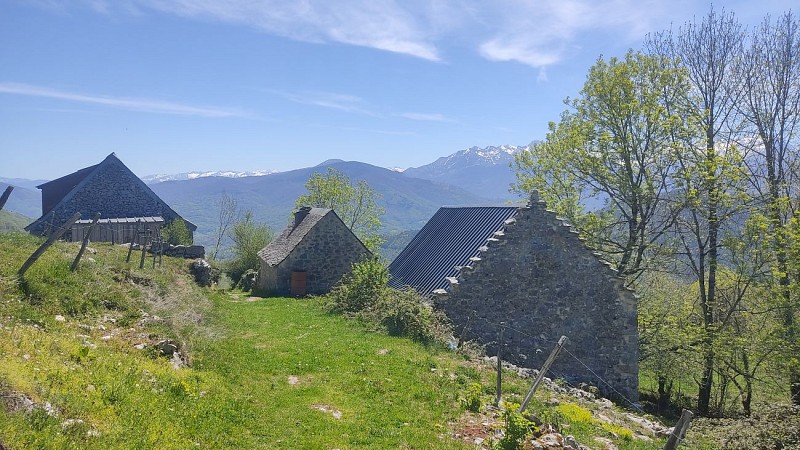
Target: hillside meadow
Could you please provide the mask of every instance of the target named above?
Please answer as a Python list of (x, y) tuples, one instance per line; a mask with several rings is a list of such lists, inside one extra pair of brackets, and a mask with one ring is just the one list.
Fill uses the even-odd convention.
[[(75, 273), (68, 270), (78, 245), (58, 242), (20, 280), (15, 272), (41, 241), (20, 232), (0, 233), (0, 442), (6, 449), (184, 449), (189, 448), (362, 449), (463, 449), (488, 448), (504, 427), (500, 411), (492, 407), (495, 378), (491, 365), (432, 344), (422, 345), (404, 337), (391, 336), (371, 325), (326, 312), (319, 299), (255, 298), (242, 293), (197, 287), (192, 281), (185, 260), (165, 258), (161, 267), (125, 263), (126, 248), (95, 243)], [(603, 448), (609, 442), (621, 449), (655, 449), (663, 447), (664, 438), (649, 436), (626, 412), (599, 400), (578, 398), (542, 388), (532, 402), (533, 413), (590, 448)], [(504, 400), (520, 402), (530, 382), (508, 369), (504, 374)], [(173, 343), (179, 352), (169, 360), (159, 349)]]

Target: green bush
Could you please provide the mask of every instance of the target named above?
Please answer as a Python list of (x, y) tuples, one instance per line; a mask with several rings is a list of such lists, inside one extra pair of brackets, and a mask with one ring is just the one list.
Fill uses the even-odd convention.
[(161, 229), (161, 234), (164, 241), (171, 245), (192, 245), (192, 234), (189, 230), (184, 220), (179, 218), (174, 220)]
[(387, 268), (378, 258), (369, 258), (353, 265), (350, 273), (346, 275), (338, 285), (329, 293), (327, 306), (329, 310), (342, 313), (357, 313), (376, 304), (388, 289), (389, 273)]
[(388, 269), (379, 259), (368, 259), (353, 265), (353, 269), (328, 295), (325, 305), (328, 310), (360, 318), (366, 322), (382, 325), (391, 335), (407, 336), (421, 343), (444, 342), (453, 334), (444, 315), (440, 312), (433, 310), (426, 299), (413, 290), (396, 290), (387, 286), (389, 279)]
[(226, 263), (227, 272), (234, 282), (238, 283), (244, 273), (250, 270), (258, 271), (260, 267), (260, 260), (258, 256), (258, 252), (269, 244), (275, 236), (272, 231), (266, 224), (258, 224), (254, 222), (252, 212), (247, 210), (243, 219), (236, 223), (231, 230), (231, 237), (233, 241), (233, 258)]
[(501, 439), (494, 444), (493, 448), (496, 450), (515, 450), (520, 449), (525, 440), (536, 431), (535, 424), (518, 411), (520, 405), (513, 403), (504, 403), (504, 410), (502, 415), (504, 423), (503, 429), (504, 433)]
[(377, 302), (361, 313), (366, 316), (383, 325), (391, 335), (408, 336), (421, 343), (444, 342), (453, 334), (443, 313), (435, 310), (427, 303), (426, 299), (411, 289), (401, 290), (387, 289), (379, 298)]
[(482, 395), (483, 388), (481, 384), (476, 382), (477, 383), (472, 383), (467, 387), (466, 392), (463, 397), (460, 398), (461, 405), (468, 411), (476, 413), (480, 412), (480, 410), (483, 404)]

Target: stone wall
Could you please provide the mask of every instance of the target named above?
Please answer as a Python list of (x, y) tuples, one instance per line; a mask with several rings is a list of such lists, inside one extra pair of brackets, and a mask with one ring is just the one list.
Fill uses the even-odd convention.
[(91, 219), (95, 213), (100, 212), (103, 218), (142, 217), (153, 216), (162, 216), (167, 224), (178, 217), (176, 213), (164, 205), (155, 195), (148, 192), (139, 180), (133, 179), (129, 171), (115, 162), (101, 165), (95, 174), (69, 199), (52, 212), (48, 212), (37, 228), (29, 231), (34, 234), (46, 233), (60, 226), (77, 211), (81, 213), (82, 219)]
[(332, 213), (320, 219), (304, 238), (278, 266), (270, 268), (263, 260), (259, 278), (259, 288), (275, 295), (289, 295), (292, 271), (306, 271), (306, 292), (314, 295), (327, 293), (345, 274), (350, 272), (353, 264), (369, 254), (369, 252), (336, 215)]
[(622, 396), (633, 402), (638, 402), (637, 297), (624, 287), (616, 272), (589, 250), (576, 233), (545, 208), (545, 203), (534, 200), (528, 207), (520, 208), (514, 218), (508, 220), (504, 229), (488, 240), (479, 257), (453, 279), (447, 293), (441, 292), (434, 301), (454, 323), (456, 332), (465, 338), (486, 344), (489, 354), (496, 354), (500, 321), (510, 327), (505, 331), (503, 358), (523, 367), (540, 368), (562, 334), (569, 339), (551, 371), (571, 383), (584, 382), (598, 387), (602, 395), (618, 399)]

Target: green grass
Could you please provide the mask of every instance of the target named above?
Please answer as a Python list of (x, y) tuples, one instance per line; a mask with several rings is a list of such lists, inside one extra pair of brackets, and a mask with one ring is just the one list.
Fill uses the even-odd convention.
[[(324, 313), (316, 302), (287, 299), (266, 299), (253, 302), (233, 302), (219, 295), (215, 302), (217, 318), (229, 336), (209, 345), (195, 361), (195, 369), (227, 375), (227, 380), (241, 390), (236, 396), (248, 404), (245, 416), (250, 427), (262, 429), (248, 446), (263, 442), (282, 448), (462, 448), (454, 442), (439, 437), (449, 422), (461, 415), (458, 401), (459, 379), (446, 376), (454, 367), (455, 360), (429, 351), (408, 340), (370, 333), (341, 318)], [(339, 419), (321, 410), (338, 411), (342, 415)], [(263, 424), (274, 425), (264, 429)]]
[(5, 210), (0, 210), (0, 232), (12, 230), (21, 231), (26, 226), (33, 221), (29, 218), (17, 213)]
[[(41, 241), (20, 233), (2, 233), (0, 239), (0, 400), (0, 442), (12, 449), (176, 449), (199, 448), (328, 449), (467, 449), (476, 445), (451, 438), (466, 414), (462, 401), (466, 395), (482, 395), (481, 404), (492, 404), (494, 380), (492, 368), (434, 346), (422, 346), (408, 339), (369, 331), (366, 324), (325, 313), (320, 300), (249, 299), (244, 295), (197, 287), (189, 278), (184, 260), (165, 258), (162, 268), (138, 270), (138, 261), (125, 264), (126, 249), (98, 243), (75, 274), (67, 270), (78, 246), (59, 242), (19, 281), (16, 270)], [(590, 412), (564, 406), (569, 400), (540, 389), (531, 408), (539, 414), (563, 415), (564, 432), (597, 449), (593, 436), (611, 437), (619, 449), (662, 448), (663, 441), (644, 442), (628, 438), (629, 428), (601, 423)], [(191, 368), (174, 369), (168, 360), (133, 346), (139, 343), (152, 343), (165, 337), (179, 341), (191, 359)], [(531, 382), (504, 374), (504, 399), (520, 402)], [(9, 410), (8, 405), (24, 397), (36, 403), (33, 411)], [(550, 403), (555, 397), (566, 411), (560, 411)]]

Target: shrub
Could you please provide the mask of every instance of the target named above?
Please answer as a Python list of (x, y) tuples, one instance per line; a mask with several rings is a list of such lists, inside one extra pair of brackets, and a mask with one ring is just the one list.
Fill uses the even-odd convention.
[(274, 234), (267, 225), (254, 223), (252, 211), (247, 211), (243, 219), (236, 223), (231, 230), (233, 243), (233, 258), (227, 263), (227, 271), (234, 282), (238, 283), (242, 275), (248, 270), (258, 271), (260, 267), (260, 261), (257, 253), (272, 241)]
[(461, 405), (468, 411), (478, 413), (483, 405), (482, 396), (482, 385), (479, 383), (472, 383), (467, 387), (465, 395), (460, 400)]
[(161, 229), (162, 238), (170, 245), (192, 245), (192, 234), (189, 230), (184, 220), (177, 218)]
[(422, 296), (412, 289), (401, 290), (387, 289), (371, 307), (366, 309), (363, 313), (375, 321), (384, 325), (391, 335), (402, 336), (408, 336), (421, 343), (444, 342), (453, 334), (447, 323), (446, 317), (440, 312), (433, 309)]
[(520, 449), (525, 440), (536, 431), (535, 424), (518, 411), (520, 405), (513, 403), (504, 403), (504, 410), (502, 415), (504, 423), (503, 429), (504, 433), (501, 439), (494, 444), (493, 448), (496, 450), (515, 450)]
[(388, 289), (389, 273), (387, 268), (378, 258), (370, 258), (354, 264), (350, 273), (346, 275), (338, 285), (329, 293), (327, 308), (332, 311), (344, 313), (356, 313), (376, 304)]
[(396, 290), (387, 286), (389, 275), (387, 267), (378, 259), (367, 259), (353, 265), (353, 269), (328, 295), (325, 306), (329, 311), (342, 313), (357, 317), (367, 322), (382, 325), (391, 335), (406, 336), (423, 343), (438, 342), (444, 343), (453, 334), (445, 316), (441, 312), (433, 310), (426, 300), (414, 290)]

